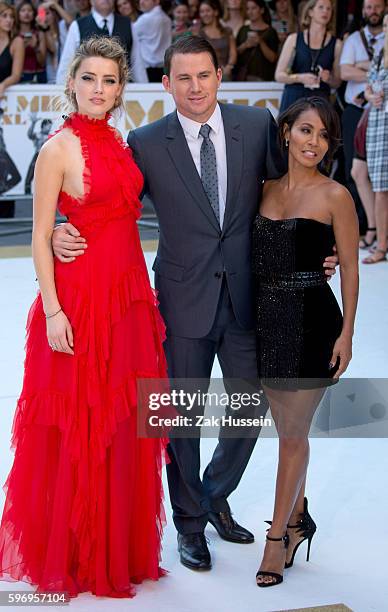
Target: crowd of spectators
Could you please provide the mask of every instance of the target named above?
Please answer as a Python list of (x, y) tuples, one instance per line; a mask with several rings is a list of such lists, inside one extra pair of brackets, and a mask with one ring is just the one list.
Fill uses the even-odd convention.
[[(321, 90), (326, 93), (339, 82), (338, 63), (341, 42), (334, 24), (335, 13), (330, 0), (192, 0), (18, 0), (0, 2), (0, 37), (5, 54), (0, 60), (2, 94), (7, 86), (16, 83), (64, 83), (68, 62), (80, 40), (94, 32), (117, 36), (128, 50), (132, 82), (158, 82), (162, 73), (164, 50), (178, 37), (188, 35), (204, 36), (214, 46), (223, 70), (223, 79), (230, 81), (270, 81), (275, 79), (290, 85), (292, 93), (307, 84), (301, 80), (295, 81), (295, 75), (303, 76), (304, 70), (299, 70), (299, 64), (304, 65), (312, 51), (322, 46), (313, 67), (322, 67), (323, 72), (313, 77), (320, 80)], [(326, 35), (321, 46), (323, 31)]]
[(341, 116), (343, 129), (343, 148), (336, 162), (336, 178), (348, 186), (355, 198), (364, 235), (360, 242), (360, 248), (373, 250), (365, 259), (366, 264), (386, 259), (388, 226), (388, 33), (388, 17), (383, 21), (387, 8), (385, 0), (346, 0), (340, 3), (332, 0), (21, 0), (13, 4), (0, 0), (0, 98), (10, 85), (18, 83), (64, 83), (68, 65), (80, 41), (91, 35), (100, 33), (118, 37), (127, 51), (133, 82), (160, 82), (163, 72), (163, 60), (165, 49), (180, 36), (195, 35), (205, 37), (215, 49), (223, 74), (223, 81), (277, 81), (285, 84), (280, 109), (284, 110), (298, 98), (319, 95), (332, 100)]

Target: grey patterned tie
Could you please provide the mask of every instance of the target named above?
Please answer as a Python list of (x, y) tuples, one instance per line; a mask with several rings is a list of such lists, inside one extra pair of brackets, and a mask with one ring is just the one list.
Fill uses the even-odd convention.
[(200, 127), (199, 133), (203, 138), (200, 153), (200, 157), (201, 179), (204, 189), (212, 208), (218, 222), (220, 224), (219, 194), (218, 189), (217, 163), (214, 145), (209, 136), (211, 128), (208, 124), (205, 124)]
[(104, 19), (103, 20), (103, 27), (101, 29), (102, 34), (105, 36), (109, 36), (108, 21), (106, 18)]

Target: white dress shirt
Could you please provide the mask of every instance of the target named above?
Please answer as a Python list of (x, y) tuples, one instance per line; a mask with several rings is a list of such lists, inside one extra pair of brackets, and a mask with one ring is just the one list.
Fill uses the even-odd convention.
[(172, 39), (172, 24), (171, 20), (158, 4), (150, 11), (143, 13), (132, 25), (132, 29), (136, 32), (139, 42), (142, 59), (146, 68), (153, 67), (163, 67), (164, 61), (164, 54), (167, 48), (171, 45)]
[[(222, 229), (225, 212), (227, 189), (227, 165), (226, 146), (224, 126), (221, 111), (218, 103), (212, 115), (206, 123), (212, 128), (209, 136), (214, 146), (216, 154), (219, 201), (220, 223)], [(201, 176), (200, 153), (203, 138), (199, 133), (202, 124), (188, 118), (177, 111), (177, 115), (182, 128), (195, 165), (199, 175)]]
[[(65, 84), (68, 68), (80, 43), (80, 31), (77, 21), (73, 21), (68, 31), (64, 47), (60, 59), (56, 79), (56, 84)], [(138, 38), (132, 26), (131, 66), (130, 66), (132, 77), (134, 82), (148, 82), (147, 74), (140, 54)], [(105, 18), (107, 21), (107, 27), (110, 35), (112, 35), (114, 24), (114, 14), (112, 13), (105, 17), (101, 15), (96, 11), (92, 9), (91, 13), (98, 27), (102, 30)]]
[[(359, 31), (357, 31), (350, 35), (345, 41), (341, 55), (340, 64), (354, 65), (359, 62), (368, 61), (369, 57), (362, 40)], [(345, 95), (345, 101), (349, 104), (355, 104), (354, 100), (358, 94), (365, 90), (367, 82), (367, 77), (365, 82), (348, 81), (346, 86)], [(372, 37), (376, 39), (376, 43), (373, 47), (375, 55), (376, 54), (380, 53), (384, 43), (384, 32), (374, 35), (370, 32), (368, 27), (364, 27), (364, 31), (368, 44)]]

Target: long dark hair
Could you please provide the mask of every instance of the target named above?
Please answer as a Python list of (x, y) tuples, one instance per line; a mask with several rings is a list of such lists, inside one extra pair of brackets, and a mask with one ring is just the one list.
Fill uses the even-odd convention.
[(223, 34), (225, 31), (225, 29), (220, 20), (221, 20), (222, 14), (222, 9), (221, 4), (217, 1), (219, 0), (200, 0), (198, 10), (199, 13), (201, 5), (204, 4), (208, 5), (212, 10), (218, 13), (216, 18), (217, 22), (217, 26), (221, 33)]
[(278, 120), (280, 145), (285, 151), (285, 133), (286, 129), (291, 130), (295, 122), (303, 112), (310, 110), (315, 110), (318, 114), (328, 134), (328, 150), (321, 163), (322, 169), (326, 170), (333, 159), (333, 157), (341, 142), (341, 128), (339, 118), (337, 113), (331, 104), (324, 98), (316, 96), (308, 98), (301, 98), (294, 103), (279, 116)]
[(33, 28), (37, 27), (35, 22), (37, 15), (37, 10), (35, 6), (28, 0), (23, 0), (17, 5), (16, 9), (17, 23), (17, 27), (19, 31), (20, 25), (20, 17), (19, 17), (21, 9), (26, 5), (30, 6), (33, 12), (33, 18), (31, 23), (32, 27)]
[(264, 0), (246, 0), (252, 2), (256, 4), (259, 8), (263, 9), (262, 17), (264, 22), (268, 25), (271, 26), (272, 21), (269, 9), (266, 1)]

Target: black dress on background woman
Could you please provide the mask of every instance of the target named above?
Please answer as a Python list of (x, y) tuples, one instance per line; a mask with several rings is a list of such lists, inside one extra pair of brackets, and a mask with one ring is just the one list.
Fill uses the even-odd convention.
[[(321, 67), (324, 69), (331, 71), (333, 67), (335, 59), (335, 55), (336, 37), (332, 36), (327, 44), (320, 49), (311, 49), (304, 39), (304, 32), (299, 32), (296, 39), (295, 53), (293, 61), (290, 67), (291, 72), (295, 74), (308, 73)], [(319, 88), (311, 89), (305, 87), (302, 83), (288, 84), (285, 85), (281, 102), (280, 113), (284, 111), (296, 101), (301, 98), (312, 96), (320, 96), (328, 99), (330, 95), (330, 86), (321, 80)]]
[(4, 49), (0, 55), (0, 82), (4, 81), (7, 78), (12, 74), (12, 69), (13, 59), (10, 50), (10, 45), (8, 44)]
[(331, 254), (335, 240), (332, 226), (315, 220), (300, 218), (280, 220), (272, 220), (259, 214), (255, 218), (253, 232), (253, 273), (254, 277), (258, 371), (259, 377), (263, 379), (296, 379), (296, 388), (313, 388), (325, 386), (330, 383), (336, 367), (330, 369), (329, 365), (334, 345), (342, 330), (342, 315), (335, 297), (326, 279), (323, 263), (326, 257)]

